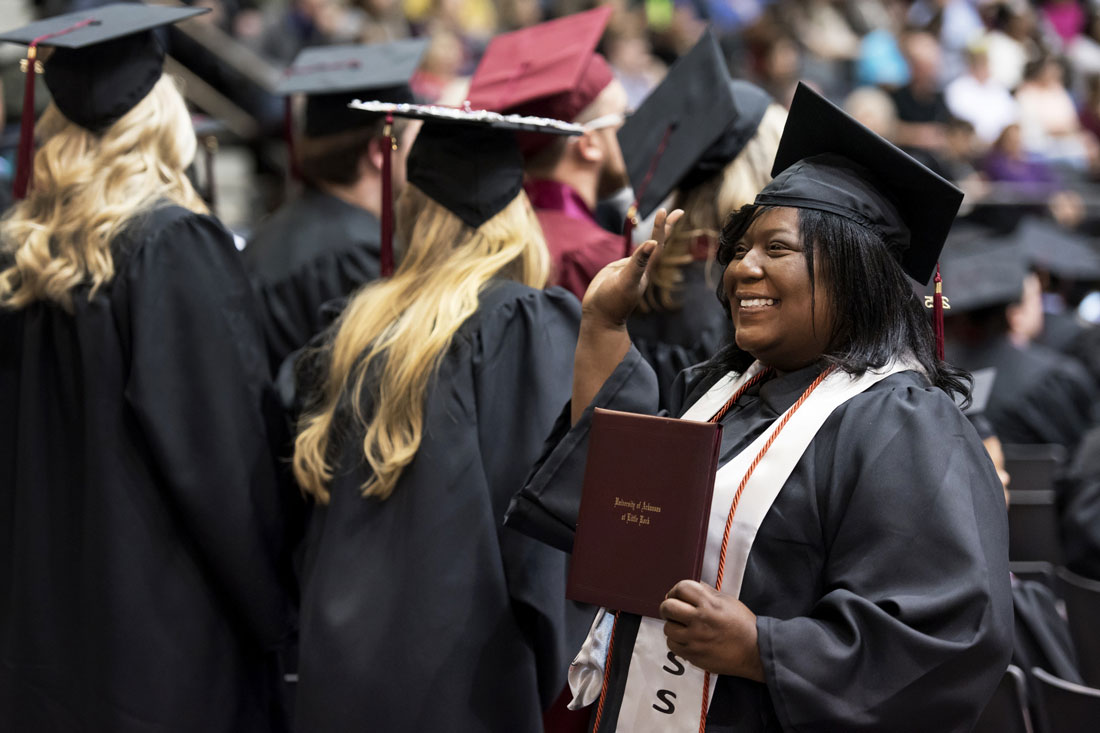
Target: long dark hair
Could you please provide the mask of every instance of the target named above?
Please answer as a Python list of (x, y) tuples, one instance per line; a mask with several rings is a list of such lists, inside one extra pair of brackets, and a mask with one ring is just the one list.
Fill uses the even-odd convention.
[[(811, 209), (799, 209), (799, 225), (811, 286), (811, 305), (816, 304), (815, 258), (819, 259), (825, 287), (835, 310), (835, 330), (821, 359), (852, 375), (860, 376), (869, 369), (881, 368), (897, 356), (910, 353), (922, 367), (932, 384), (951, 395), (958, 394), (969, 400), (970, 374), (937, 358), (930, 316), (901, 267), (895, 254), (878, 233), (838, 215)], [(770, 207), (748, 205), (729, 215), (720, 235), (717, 259), (724, 269), (731, 263), (735, 246), (756, 218)], [(731, 343), (712, 358), (704, 368), (714, 372), (742, 371), (754, 361), (752, 356)], [(728, 318), (731, 306), (720, 283), (716, 292)]]

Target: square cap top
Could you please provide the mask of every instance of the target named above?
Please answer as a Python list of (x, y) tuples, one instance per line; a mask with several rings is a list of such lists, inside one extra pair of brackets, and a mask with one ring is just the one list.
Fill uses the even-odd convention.
[(962, 191), (869, 129), (804, 84), (798, 84), (772, 171), (774, 179), (757, 197), (756, 204), (815, 209), (843, 216), (878, 233), (909, 276), (923, 284), (928, 282), (963, 197)]
[[(471, 107), (499, 111), (511, 111), (538, 102), (549, 106), (545, 109), (523, 109), (527, 113), (572, 121), (613, 78), (605, 61), (596, 55), (595, 50), (612, 13), (610, 5), (593, 9), (497, 36), (491, 41), (472, 79), (468, 97)], [(586, 84), (586, 76), (591, 76), (594, 63), (599, 66), (598, 79)]]
[(1057, 277), (1084, 282), (1100, 281), (1100, 254), (1090, 246), (1085, 236), (1067, 230), (1052, 221), (1028, 216), (1016, 229), (1013, 236), (1026, 255), (1031, 266), (1049, 272)]
[(618, 134), (630, 179), (638, 199), (638, 214), (643, 218), (649, 216), (673, 189), (700, 183), (719, 171), (737, 156), (752, 137), (772, 100), (768, 94), (750, 83), (730, 78), (725, 60), (715, 37), (709, 30), (692, 49), (674, 64), (666, 77), (627, 121)]
[(153, 88), (162, 75), (164, 50), (152, 30), (208, 12), (209, 8), (186, 8), (149, 6), (138, 3), (117, 3), (42, 20), (0, 35), (0, 41), (48, 46), (56, 48), (45, 63), (44, 79), (55, 104), (65, 117), (84, 128), (98, 133), (109, 127), (139, 103)]
[(523, 159), (516, 136), (517, 132), (565, 135), (582, 133), (583, 127), (554, 120), (501, 114), (483, 110), (465, 110), (433, 105), (401, 104), (356, 101), (350, 107), (372, 114), (386, 114), (425, 121), (409, 153), (407, 164), (407, 179), (430, 197), (460, 218), (468, 227), (477, 228), (504, 209), (523, 189)]
[(331, 135), (370, 126), (375, 120), (347, 107), (353, 100), (361, 98), (407, 103), (415, 101), (410, 83), (428, 46), (428, 40), (413, 39), (383, 43), (317, 47), (304, 49), (285, 71), (275, 93), (286, 95), (301, 93), (307, 94), (304, 115), (304, 132), (309, 138)]
[(315, 47), (304, 49), (284, 72), (275, 92), (282, 95), (301, 93), (309, 95), (356, 91), (362, 97), (376, 98), (370, 91), (403, 87), (407, 89), (428, 46), (428, 41), (423, 39), (411, 39), (382, 43)]
[[(210, 8), (198, 8), (153, 6), (136, 3), (115, 3), (94, 8), (65, 14), (34, 22), (17, 29), (0, 33), (0, 41), (29, 44), (41, 38), (40, 45), (61, 48), (80, 49), (185, 20), (210, 11)], [(85, 25), (67, 32), (60, 33), (86, 21)], [(43, 38), (55, 33), (60, 35)]]

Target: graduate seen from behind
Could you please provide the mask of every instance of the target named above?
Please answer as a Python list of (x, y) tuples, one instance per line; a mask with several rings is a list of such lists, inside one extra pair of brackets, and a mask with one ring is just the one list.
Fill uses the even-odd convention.
[(273, 405), (258, 316), (232, 236), (206, 209), (184, 174), (197, 148), (184, 100), (170, 77), (161, 74), (163, 50), (150, 29), (205, 11), (124, 4), (62, 16), (1, 35), (0, 39), (26, 42), (51, 32), (56, 49), (45, 62), (45, 79), (54, 99), (38, 124), (33, 189), (0, 223), (0, 502), (0, 599), (0, 730), (16, 732), (264, 733), (285, 730), (276, 655), (293, 628), (278, 467), (271, 448), (286, 439), (268, 428), (283, 423)]
[(627, 109), (627, 95), (605, 59), (595, 50), (612, 13), (611, 6), (605, 6), (497, 36), (490, 43), (471, 81), (469, 101), (472, 106), (510, 113), (564, 120), (584, 125), (584, 133), (574, 137), (558, 137), (521, 132), (518, 136), (526, 173), (525, 190), (535, 209), (551, 255), (551, 282), (564, 287), (581, 299), (590, 282), (603, 266), (623, 256), (623, 238), (601, 227), (595, 217), (597, 203), (617, 193), (629, 184), (622, 152), (615, 132), (623, 125)]
[(405, 162), (419, 123), (396, 119), (388, 139), (384, 117), (348, 108), (354, 99), (374, 99), (397, 103), (414, 101), (410, 81), (428, 44), (422, 40), (404, 40), (383, 44), (306, 48), (284, 74), (277, 91), (286, 95), (305, 94), (302, 133), (288, 153), (302, 180), (302, 192), (260, 224), (251, 237), (243, 256), (264, 310), (266, 347), (273, 372), (290, 353), (304, 346), (332, 320), (321, 313), (324, 303), (344, 298), (380, 275), (380, 245), (384, 182), (383, 148), (391, 145), (392, 189), (398, 193), (405, 184)]
[(394, 276), (368, 285), (353, 297), (316, 352), (306, 355), (298, 370), (307, 408), (299, 424), (293, 463), (299, 483), (318, 503), (309, 528), (305, 559), (297, 725), (303, 731), (528, 731), (541, 729), (541, 715), (563, 688), (570, 655), (583, 639), (592, 617), (565, 600), (566, 555), (502, 526), (507, 503), (525, 477), (569, 391), (580, 308), (575, 298), (560, 287), (545, 290), (550, 260), (533, 210), (522, 188), (522, 166), (512, 132), (473, 123), (427, 121), (409, 155), (409, 183), (396, 206), (397, 228), (406, 247)]
[[(1007, 559), (1007, 525), (1000, 483), (981, 441), (949, 395), (967, 390), (965, 375), (938, 358), (931, 325), (906, 276), (928, 281), (962, 193), (803, 86), (798, 87), (775, 162), (773, 181), (722, 228), (718, 258), (725, 268), (717, 294), (733, 320), (735, 343), (684, 374), (673, 388), (672, 415), (724, 425), (700, 581), (684, 580), (670, 588), (657, 619), (607, 611), (599, 615), (569, 674), (576, 707), (588, 706), (595, 731), (969, 731), (1004, 673), (1011, 652), (1012, 612)], [(572, 541), (593, 406), (646, 413), (657, 410), (654, 372), (631, 345), (624, 324), (641, 297), (663, 244), (659, 237), (601, 273), (586, 295), (575, 365), (573, 401), (554, 429), (548, 453), (510, 508), (508, 524), (565, 549)]]

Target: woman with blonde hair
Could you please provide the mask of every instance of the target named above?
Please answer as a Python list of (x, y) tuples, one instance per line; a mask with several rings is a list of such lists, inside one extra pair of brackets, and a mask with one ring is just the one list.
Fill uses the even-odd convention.
[(302, 488), (318, 503), (309, 528), (304, 570), (297, 728), (306, 731), (541, 731), (541, 715), (562, 689), (573, 646), (585, 633), (592, 617), (565, 600), (566, 556), (502, 527), (504, 509), (531, 467), (571, 388), (571, 361), (581, 312), (575, 298), (559, 287), (545, 290), (550, 258), (533, 210), (522, 188), (522, 161), (512, 133), (477, 125), (428, 121), (408, 154), (408, 185), (397, 202), (397, 229), (406, 249), (393, 278), (370, 284), (357, 293), (298, 373), (307, 408), (299, 423), (292, 468)]
[(283, 511), (269, 435), (269, 382), (250, 291), (230, 234), (209, 214), (184, 174), (196, 148), (183, 97), (161, 69), (163, 51), (151, 33), (132, 29), (172, 22), (194, 11), (127, 5), (121, 15), (108, 7), (31, 25), (26, 34), (41, 37), (44, 26), (71, 28), (64, 37), (90, 46), (56, 49), (44, 66), (53, 101), (35, 129), (41, 145), (34, 158), (34, 189), (0, 221), (0, 505), (0, 543), (4, 558), (0, 571), (0, 730), (53, 733), (73, 731), (266, 733), (285, 729), (275, 654), (291, 630), (292, 608), (280, 559)]
[[(671, 194), (671, 207), (685, 212), (672, 230), (660, 262), (656, 264), (644, 296), (628, 325), (633, 342), (658, 374), (662, 406), (667, 405), (669, 387), (681, 370), (701, 362), (729, 341), (732, 329), (728, 316), (713, 303), (722, 270), (715, 260), (719, 233), (727, 216), (754, 200), (757, 193), (771, 180), (771, 168), (787, 116), (786, 111), (761, 89), (748, 82), (729, 78), (724, 59), (713, 37), (707, 34), (671, 71), (667, 78), (628, 121), (621, 134), (624, 152), (640, 198), (640, 214), (647, 215)], [(672, 129), (662, 147), (662, 131)]]

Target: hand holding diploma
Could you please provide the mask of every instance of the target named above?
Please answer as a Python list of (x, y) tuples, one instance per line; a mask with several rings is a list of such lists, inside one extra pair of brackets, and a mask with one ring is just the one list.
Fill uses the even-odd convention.
[(698, 667), (716, 674), (737, 676), (760, 682), (764, 680), (763, 669), (757, 641), (756, 616), (741, 602), (705, 584), (690, 580), (682, 580), (674, 586), (660, 607), (661, 617), (666, 621), (664, 629), (669, 650)]

